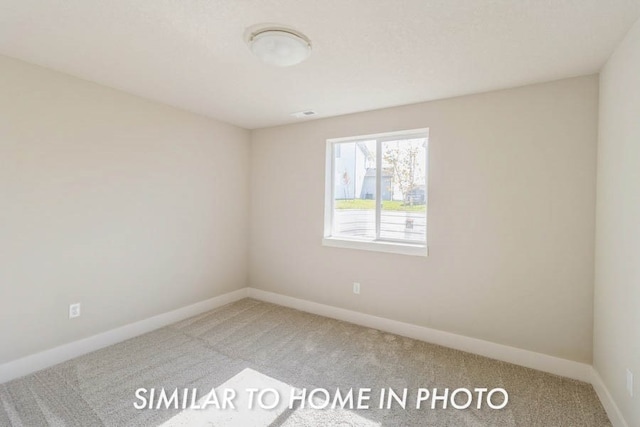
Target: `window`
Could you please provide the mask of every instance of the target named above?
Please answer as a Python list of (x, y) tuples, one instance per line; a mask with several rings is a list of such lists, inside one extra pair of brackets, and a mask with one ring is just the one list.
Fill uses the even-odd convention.
[(428, 129), (415, 130), (327, 140), (325, 216), (324, 245), (418, 255), (426, 255), (427, 217)]

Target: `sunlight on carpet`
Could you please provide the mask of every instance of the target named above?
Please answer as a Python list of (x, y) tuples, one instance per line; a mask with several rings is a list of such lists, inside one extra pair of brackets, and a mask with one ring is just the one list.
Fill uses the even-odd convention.
[[(249, 368), (246, 368), (216, 388), (217, 391), (234, 390), (236, 396), (233, 400), (234, 409), (219, 407), (212, 405), (202, 409), (186, 409), (164, 423), (160, 427), (179, 427), (224, 426), (228, 427), (269, 426), (274, 423), (278, 425), (290, 427), (305, 425), (320, 425), (378, 427), (381, 425), (342, 408), (328, 409), (315, 409), (307, 407), (290, 408), (291, 396), (293, 392), (300, 396), (301, 390)], [(263, 390), (276, 390), (280, 401), (276, 404), (274, 394), (265, 394), (262, 402), (266, 408), (276, 406), (271, 409), (265, 409), (258, 404), (257, 395)], [(208, 397), (204, 395), (197, 402), (197, 406), (202, 407)], [(248, 390), (257, 389), (251, 404)], [(321, 399), (313, 398), (319, 407)]]

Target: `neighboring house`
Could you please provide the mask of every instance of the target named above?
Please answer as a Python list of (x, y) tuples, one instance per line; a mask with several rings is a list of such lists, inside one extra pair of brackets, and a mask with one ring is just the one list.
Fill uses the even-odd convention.
[(335, 147), (335, 155), (336, 163), (334, 197), (336, 200), (343, 199), (352, 199), (361, 194), (365, 177), (368, 169), (372, 166), (375, 166), (375, 159), (368, 149), (366, 142), (354, 143), (337, 144)]
[[(363, 179), (360, 195), (360, 199), (375, 199), (376, 195), (376, 168), (368, 168)], [(393, 196), (393, 174), (390, 170), (383, 169), (383, 173), (381, 183), (381, 200), (392, 200)]]
[[(366, 142), (337, 144), (335, 155), (336, 162), (334, 196), (335, 200), (360, 198), (361, 199), (373, 199), (376, 197), (375, 178), (376, 171), (375, 164), (375, 158)], [(391, 200), (393, 196), (393, 176), (392, 171), (384, 170), (382, 180), (382, 200)]]

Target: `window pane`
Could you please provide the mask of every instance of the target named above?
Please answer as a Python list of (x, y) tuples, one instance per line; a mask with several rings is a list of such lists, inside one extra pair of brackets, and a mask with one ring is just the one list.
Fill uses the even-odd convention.
[(426, 214), (427, 190), (426, 183), (427, 165), (426, 161), (427, 149), (427, 140), (422, 138), (387, 141), (382, 143), (382, 180), (381, 193), (382, 203), (380, 227), (380, 239), (405, 240), (415, 242), (426, 242)]
[(375, 217), (376, 183), (376, 140), (359, 142), (340, 143), (334, 144), (334, 189), (333, 236), (374, 239), (376, 236)]

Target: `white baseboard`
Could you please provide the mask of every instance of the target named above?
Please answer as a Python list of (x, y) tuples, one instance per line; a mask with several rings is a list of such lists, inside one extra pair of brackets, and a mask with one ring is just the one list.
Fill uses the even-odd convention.
[(0, 384), (88, 353), (151, 331), (176, 322), (244, 298), (248, 297), (248, 288), (244, 288), (184, 307), (95, 335), (15, 360), (0, 365)]
[(597, 371), (590, 365), (539, 353), (433, 329), (388, 319), (278, 294), (249, 287), (248, 291), (249, 297), (315, 314), (340, 320), (444, 346), (480, 355), (526, 367), (586, 382), (592, 384), (611, 422), (614, 427), (629, 427), (623, 416)]
[(614, 427), (629, 427), (622, 414), (612, 397), (610, 393), (596, 369), (592, 367), (592, 378), (591, 382), (613, 426)]
[(512, 347), (478, 339), (384, 318), (278, 294), (249, 287), (249, 296), (256, 299), (356, 324), (447, 347), (472, 353), (542, 371), (590, 383), (592, 379), (592, 366), (587, 364), (560, 358), (544, 354)]
[(313, 302), (253, 288), (244, 288), (130, 324), (80, 340), (0, 365), (0, 384), (125, 340), (224, 305), (248, 297), (364, 326), (484, 356), (558, 375), (591, 383), (604, 407), (614, 427), (629, 427), (597, 371), (590, 365), (539, 353), (411, 324)]

